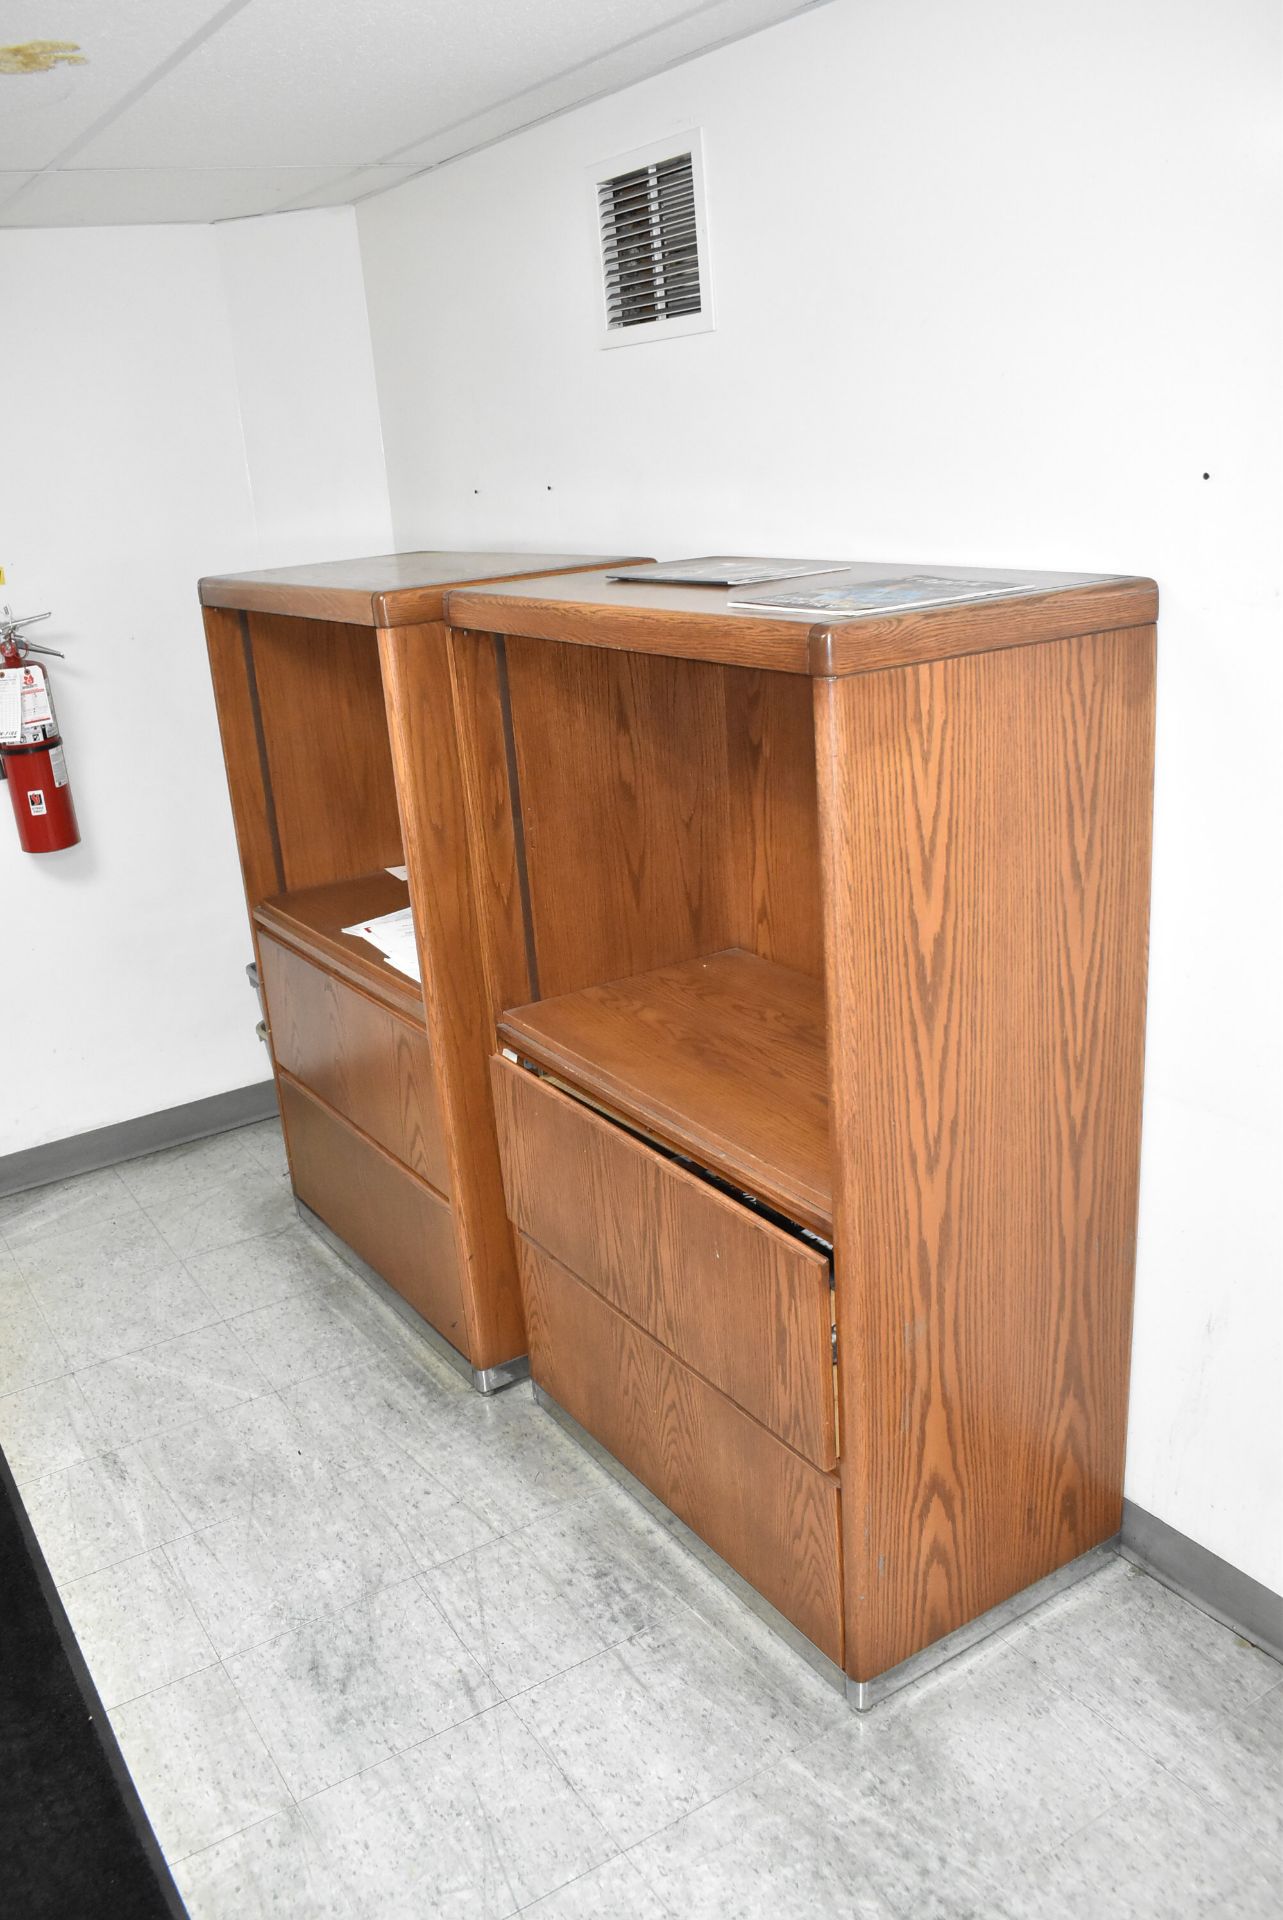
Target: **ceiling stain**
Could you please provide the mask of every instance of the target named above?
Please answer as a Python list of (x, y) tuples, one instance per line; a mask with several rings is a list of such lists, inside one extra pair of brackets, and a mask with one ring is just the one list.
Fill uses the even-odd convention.
[(77, 43), (55, 40), (35, 40), (15, 45), (0, 46), (0, 75), (14, 75), (49, 72), (60, 64), (76, 65), (89, 63)]

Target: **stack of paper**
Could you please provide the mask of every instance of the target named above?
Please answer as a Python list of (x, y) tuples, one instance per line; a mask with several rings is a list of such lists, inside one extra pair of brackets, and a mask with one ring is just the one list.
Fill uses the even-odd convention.
[(417, 981), (422, 980), (411, 908), (407, 907), (368, 921), (343, 928), (344, 933), (365, 939), (380, 951), (385, 961), (396, 970)]

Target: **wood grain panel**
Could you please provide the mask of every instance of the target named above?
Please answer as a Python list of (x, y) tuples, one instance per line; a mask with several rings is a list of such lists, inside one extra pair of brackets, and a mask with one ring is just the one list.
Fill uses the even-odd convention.
[(727, 669), (724, 676), (732, 841), (738, 930), (733, 944), (766, 958), (822, 978), (823, 946), (812, 703), (809, 685), (793, 676), (745, 669)]
[(259, 945), (273, 1046), (278, 1065), (443, 1194), (449, 1194), (449, 1172), (430, 1052), (423, 1025), (410, 1023), (300, 955), (264, 936)]
[(263, 901), (254, 914), (257, 926), (305, 953), (402, 1016), (424, 1026), (423, 999), (419, 983), (388, 964), (374, 946), (361, 937), (344, 933), (343, 928), (405, 908), (410, 903), (407, 884), (382, 871), (319, 887), (300, 890)]
[(478, 928), (490, 1011), (495, 1018), (505, 1006), (523, 1003), (536, 995), (531, 966), (533, 951), (521, 873), (525, 847), (519, 852), (520, 810), (512, 789), (512, 752), (505, 665), (498, 652), (503, 643), (490, 635), (453, 631), (448, 642), (474, 880), (478, 905)]
[(493, 1024), (476, 917), (463, 781), (452, 696), (448, 630), (440, 623), (380, 630), (379, 640), (391, 745), (401, 806), (406, 861), (422, 965), (425, 1013), (437, 1078), (450, 1166), (450, 1184), (468, 1320), (467, 1352), (475, 1368), (495, 1366), (524, 1354), (526, 1347), (515, 1251), (506, 1214), (487, 1066), (493, 1049)]
[(1119, 1525), (1136, 1225), (1152, 776), (1154, 632), (1137, 628), (816, 685), (835, 1138), (840, 1139), (835, 1198), (849, 1673), (868, 1679), (1113, 1534)]
[(830, 1469), (836, 1460), (828, 1261), (518, 1067), (496, 1058), (492, 1070), (509, 1213), (518, 1227), (681, 1360), (817, 1464)]
[(239, 614), (209, 608), (203, 616), (221, 741), (247, 904), (250, 914), (261, 899), (281, 891), (284, 882), (276, 851), (274, 818), (259, 741), (251, 663), (247, 655), (247, 631)]
[(810, 615), (770, 615), (731, 609), (725, 589), (609, 583), (603, 572), (586, 572), (552, 582), (511, 582), (495, 587), (460, 587), (447, 596), (445, 617), (454, 626), (608, 649), (827, 677), (878, 670), (884, 667), (1038, 643), (1091, 631), (1153, 622), (1157, 612), (1157, 591), (1152, 580), (1129, 577), (1012, 598), (889, 615), (864, 615), (842, 621), (815, 621)]
[(521, 1239), (533, 1378), (579, 1423), (833, 1660), (842, 1660), (842, 1618), (838, 1491), (832, 1479), (809, 1464), (619, 1314), (530, 1241)]
[(823, 986), (810, 976), (735, 950), (505, 1012), (498, 1029), (503, 1040), (644, 1132), (711, 1169), (800, 1222), (831, 1238), (832, 1192)]
[(296, 1193), (332, 1230), (460, 1351), (467, 1351), (463, 1307), (450, 1205), (282, 1071), (279, 1075), (282, 1114)]
[(733, 944), (735, 919), (722, 676), (707, 666), (514, 639), (508, 642), (507, 662), (540, 991), (549, 997), (600, 981), (617, 979)]
[(287, 889), (303, 889), (402, 862), (401, 842), (378, 657), (373, 636), (360, 626), (251, 613), (248, 618)]

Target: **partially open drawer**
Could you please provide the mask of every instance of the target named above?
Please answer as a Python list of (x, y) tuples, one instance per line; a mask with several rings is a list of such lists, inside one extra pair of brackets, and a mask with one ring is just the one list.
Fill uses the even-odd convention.
[(441, 1193), (450, 1192), (448, 1164), (431, 1055), (425, 1030), (260, 931), (259, 945), (273, 1051), (277, 1064)]
[(495, 1058), (492, 1073), (507, 1203), (515, 1226), (684, 1363), (815, 1464), (828, 1469), (837, 1461), (828, 1260), (519, 1066)]
[(518, 1242), (534, 1380), (833, 1661), (842, 1662), (843, 1641), (838, 1489), (835, 1480), (801, 1458), (525, 1238)]

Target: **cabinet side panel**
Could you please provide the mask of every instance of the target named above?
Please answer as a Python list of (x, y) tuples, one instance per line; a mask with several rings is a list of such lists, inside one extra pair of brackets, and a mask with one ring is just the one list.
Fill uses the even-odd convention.
[(495, 1019), (505, 1008), (528, 1003), (538, 995), (532, 967), (533, 945), (528, 919), (519, 802), (513, 790), (514, 757), (504, 643), (499, 637), (468, 631), (451, 631), (450, 644), (451, 669), (477, 906), (478, 925), (489, 1005)]
[(370, 629), (336, 622), (253, 613), (248, 615), (286, 886), (291, 891), (377, 870), (402, 860), (397, 810), (376, 644)]
[(511, 637), (505, 643), (539, 995), (547, 998), (720, 950), (738, 938), (738, 860), (730, 825), (724, 692), (722, 670), (707, 664)]
[(724, 675), (727, 721), (729, 790), (738, 870), (736, 904), (740, 918), (735, 944), (768, 959), (821, 978), (823, 942), (817, 836), (817, 809), (811, 687), (799, 676), (753, 669), (726, 669)]
[(523, 1355), (526, 1346), (515, 1252), (507, 1218), (489, 1084), (488, 1062), (494, 1047), (494, 1030), (478, 934), (462, 777), (451, 685), (448, 629), (438, 622), (379, 630), (379, 645), (408, 876), (421, 957), (425, 1011), (443, 1115), (468, 1327), (468, 1355), (475, 1368), (484, 1369)]
[(261, 738), (261, 725), (248, 632), (244, 614), (206, 607), (203, 615), (216, 707), (230, 799), (248, 907), (251, 913), (259, 902), (283, 890), (285, 884), (276, 837), (275, 817)]
[(875, 1676), (1116, 1532), (1120, 1520), (1137, 1205), (1152, 793), (1154, 629), (1139, 628), (815, 683), (836, 1161), (836, 1255), (849, 1673)]

